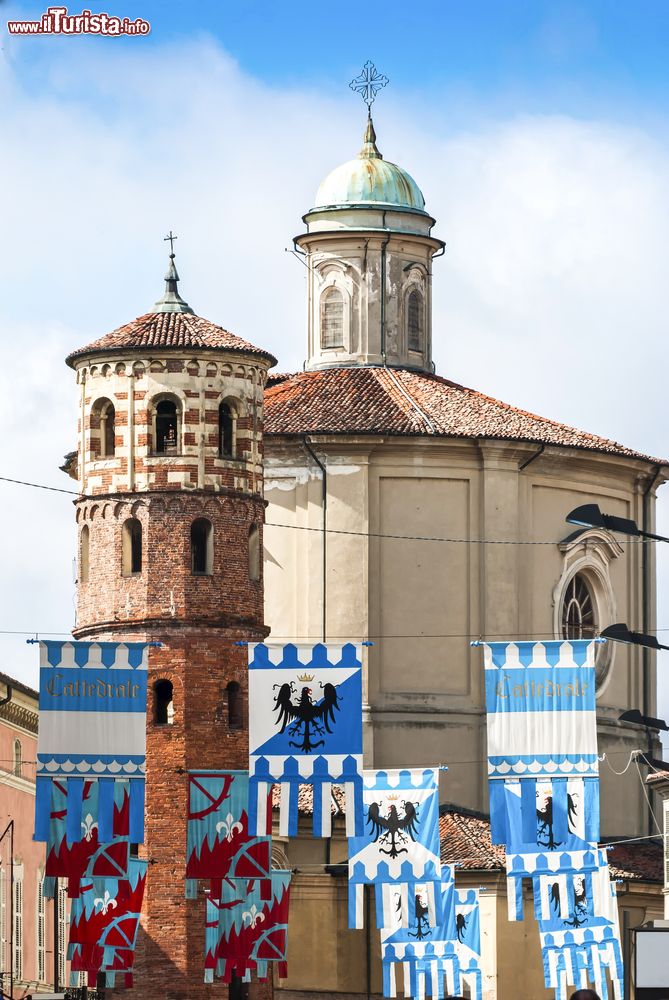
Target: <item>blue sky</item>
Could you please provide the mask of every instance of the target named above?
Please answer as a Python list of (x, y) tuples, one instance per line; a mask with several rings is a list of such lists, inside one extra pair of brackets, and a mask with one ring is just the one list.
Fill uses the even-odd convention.
[[(662, 2), (545, 3), (534, 0), (388, 2), (335, 7), (311, 2), (172, 3), (153, 0), (90, 0), (89, 8), (151, 21), (148, 38), (8, 37), (1, 21), (41, 15), (46, 4), (0, 2), (0, 189), (4, 193), (0, 272), (6, 292), (0, 296), (0, 336), (5, 354), (0, 389), (4, 475), (68, 487), (57, 466), (74, 442), (74, 384), (61, 359), (72, 349), (146, 311), (162, 292), (165, 231), (175, 229), (183, 294), (201, 314), (276, 353), (282, 370), (300, 368), (304, 354), (304, 286), (301, 266), (286, 252), (324, 174), (359, 149), (365, 109), (347, 85), (368, 57), (392, 80), (374, 107), (381, 152), (411, 170), (448, 245), (434, 280), (435, 359), (440, 373), (519, 406), (617, 440), (650, 454), (668, 455), (665, 382), (669, 359), (666, 313), (666, 234), (669, 229), (669, 4)], [(0, 582), (0, 627), (64, 631), (72, 625), (74, 530), (69, 498), (6, 487), (0, 495), (0, 509), (8, 524), (29, 516), (34, 527), (30, 559), (18, 534), (7, 539), (5, 557), (17, 571)], [(34, 681), (34, 656), (18, 640), (0, 639), (0, 656), (7, 672)], [(660, 564), (659, 624), (669, 629), (669, 552)], [(669, 534), (669, 499), (658, 506), (659, 528)], [(661, 712), (669, 715), (669, 685), (663, 685)]]
[[(537, 0), (459, 0), (427, 0), (414, 8), (399, 0), (336, 9), (304, 0), (278, 3), (262, 0), (175, 3), (162, 0), (99, 0), (87, 4), (90, 9), (150, 20), (153, 29), (147, 38), (115, 40), (111, 44), (146, 50), (207, 35), (216, 38), (245, 71), (269, 83), (335, 93), (370, 55), (395, 84), (395, 100), (419, 98), (429, 89), (446, 97), (454, 87), (466, 105), (471, 101), (508, 110), (536, 110), (581, 115), (612, 107), (622, 116), (662, 111), (669, 97), (666, 56), (669, 39), (669, 9), (663, 0), (643, 0), (635, 4), (602, 0), (578, 3)], [(39, 81), (38, 69), (60, 44), (75, 53), (77, 46), (106, 47), (111, 41), (88, 38), (54, 40), (21, 40), (21, 61), (28, 75)], [(47, 4), (5, 2), (2, 6), (7, 17), (39, 16)], [(457, 97), (448, 113), (458, 116)], [(87, 5), (70, 4), (72, 14)]]

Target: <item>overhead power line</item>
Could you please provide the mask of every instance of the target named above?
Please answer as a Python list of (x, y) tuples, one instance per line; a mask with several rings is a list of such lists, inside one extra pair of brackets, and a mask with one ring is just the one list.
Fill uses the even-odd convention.
[[(492, 539), (464, 538), (430, 535), (410, 535), (370, 531), (359, 531), (350, 529), (324, 528), (320, 526), (298, 525), (273, 522), (265, 522), (265, 527), (278, 528), (322, 534), (350, 536), (354, 537), (412, 541), (417, 542), (433, 542), (450, 544), (485, 545), (555, 546), (560, 544), (564, 539), (542, 540), (510, 539)], [(82, 494), (76, 491), (53, 487), (42, 484), (0, 476), (1, 482), (70, 495), (82, 500), (103, 501), (106, 497)], [(126, 499), (115, 496), (114, 503), (136, 504), (141, 498), (142, 493), (136, 493)], [(619, 540), (619, 544), (645, 544), (657, 540), (640, 538), (626, 537), (624, 541)], [(605, 540), (592, 539), (591, 544), (606, 544)]]

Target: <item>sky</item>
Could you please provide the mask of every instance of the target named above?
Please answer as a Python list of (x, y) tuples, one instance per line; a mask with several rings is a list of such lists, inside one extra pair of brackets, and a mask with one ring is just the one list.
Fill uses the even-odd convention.
[[(669, 227), (669, 7), (664, 1), (563, 3), (537, 0), (427, 0), (415, 9), (403, 2), (340, 7), (302, 2), (173, 2), (169, 0), (90, 0), (89, 9), (150, 21), (149, 35), (129, 38), (9, 36), (5, 21), (39, 17), (47, 5), (0, 1), (0, 299), (2, 475), (66, 490), (74, 486), (57, 468), (75, 444), (75, 376), (63, 363), (65, 354), (146, 311), (162, 293), (166, 254), (163, 235), (174, 229), (182, 293), (198, 313), (277, 354), (280, 371), (300, 369), (305, 349), (305, 285), (302, 265), (288, 252), (323, 176), (359, 149), (366, 109), (347, 85), (369, 57), (392, 80), (373, 108), (380, 149), (416, 177), (447, 248), (434, 276), (434, 352), (438, 373), (524, 408), (611, 438), (651, 455), (668, 457), (666, 386), (667, 361), (666, 244)], [(0, 587), (0, 670), (34, 685), (37, 679), (36, 654), (20, 633), (67, 633), (74, 622), (74, 539), (73, 496), (0, 483), (0, 508), (6, 531)], [(669, 638), (669, 546), (659, 546), (658, 624)], [(658, 503), (658, 529), (669, 535), (669, 498)], [(669, 717), (669, 684), (661, 681), (660, 714)], [(669, 670), (669, 654), (660, 654), (659, 672)]]

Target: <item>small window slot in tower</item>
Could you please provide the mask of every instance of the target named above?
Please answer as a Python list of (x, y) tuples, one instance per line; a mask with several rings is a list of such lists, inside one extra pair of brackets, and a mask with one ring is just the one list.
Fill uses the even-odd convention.
[(229, 404), (222, 402), (219, 407), (219, 453), (221, 457), (228, 458), (234, 458), (235, 437), (234, 430), (234, 414)]
[(125, 577), (142, 573), (142, 526), (140, 521), (133, 516), (124, 522), (122, 532), (122, 572)]
[(90, 558), (89, 554), (90, 548), (90, 530), (88, 525), (85, 523), (81, 529), (80, 536), (79, 567), (79, 583), (87, 583), (89, 579), (89, 574)]
[(158, 725), (172, 725), (174, 718), (173, 687), (172, 682), (166, 679), (162, 679), (155, 682), (153, 689), (154, 691), (154, 722)]
[(251, 525), (249, 529), (248, 550), (248, 566), (249, 580), (257, 582), (260, 578), (260, 534), (257, 525)]
[(242, 692), (240, 684), (234, 681), (228, 683), (226, 690), (227, 696), (228, 720), (228, 725), (229, 729), (243, 729), (244, 725), (243, 712), (243, 703)]
[(191, 523), (191, 570), (194, 575), (211, 575), (213, 571), (213, 525), (207, 518), (199, 518)]

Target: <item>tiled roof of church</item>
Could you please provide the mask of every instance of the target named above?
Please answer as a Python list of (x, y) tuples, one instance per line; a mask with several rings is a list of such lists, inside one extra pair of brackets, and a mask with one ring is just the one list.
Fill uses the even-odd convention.
[(436, 375), (403, 369), (376, 367), (350, 367), (308, 371), (292, 375), (278, 374), (269, 378), (265, 394), (265, 435), (338, 434), (411, 435), (516, 440), (584, 449), (646, 460), (658, 461), (615, 442), (530, 413)]
[(266, 350), (259, 348), (217, 325), (190, 312), (169, 312), (158, 311), (147, 313), (139, 317), (70, 354), (66, 360), (69, 365), (80, 356), (92, 353), (139, 349), (184, 349), (217, 350), (255, 355), (269, 360), (271, 364), (276, 364), (276, 359)]

